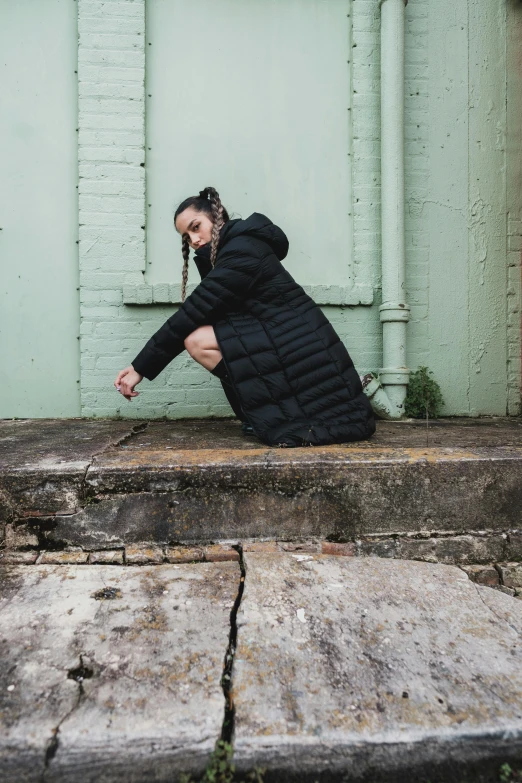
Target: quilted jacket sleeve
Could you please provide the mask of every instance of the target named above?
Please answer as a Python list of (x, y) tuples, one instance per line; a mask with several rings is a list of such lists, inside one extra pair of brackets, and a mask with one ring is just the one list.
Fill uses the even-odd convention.
[(207, 275), (180, 307), (150, 339), (132, 363), (135, 370), (151, 381), (178, 355), (184, 350), (184, 341), (189, 334), (202, 325), (211, 325), (230, 312), (239, 309), (250, 289), (254, 286), (261, 269), (261, 258), (256, 252), (246, 252), (245, 242), (238, 239), (229, 242), (218, 255), (216, 265)]

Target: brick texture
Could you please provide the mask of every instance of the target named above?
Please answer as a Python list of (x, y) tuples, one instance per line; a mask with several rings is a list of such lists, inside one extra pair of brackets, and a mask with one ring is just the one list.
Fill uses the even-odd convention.
[[(145, 0), (79, 0), (78, 94), (80, 307), (81, 383), (82, 415), (89, 417), (170, 418), (232, 415), (219, 383), (183, 353), (151, 384), (146, 380), (139, 386), (140, 396), (128, 403), (111, 387), (117, 371), (128, 364), (150, 336), (173, 311), (175, 306), (152, 304), (155, 293), (146, 280), (146, 213), (145, 64), (148, 51), (145, 22)], [(358, 307), (327, 306), (323, 308), (347, 346), (360, 373), (382, 367), (382, 334), (379, 320), (381, 236), (380, 219), (380, 9), (377, 0), (358, 0), (352, 3), (352, 93), (349, 110), (352, 116), (349, 155), (352, 163), (353, 221), (355, 279), (369, 282), (375, 290), (374, 305)], [(429, 363), (427, 335), (430, 263), (437, 263), (429, 248), (429, 211), (430, 187), (428, 63), (428, 0), (417, 0), (406, 5), (405, 63), (406, 239), (407, 300), (411, 307), (407, 352), (410, 369)], [(522, 216), (517, 205), (518, 195), (508, 217), (508, 411), (515, 414), (520, 411), (520, 258)], [(135, 305), (124, 305), (124, 285), (129, 291), (140, 285)], [(170, 299), (176, 279), (163, 298)]]
[(521, 408), (520, 402), (521, 390), (520, 384), (521, 376), (521, 282), (522, 232), (522, 212), (517, 212), (508, 216), (508, 254), (507, 307), (507, 341), (508, 345), (507, 368), (508, 396), (507, 413), (513, 415), (519, 415)]
[(79, 178), (79, 236), (81, 332), (81, 368), (82, 412), (84, 416), (110, 416), (133, 413), (134, 409), (110, 386), (116, 372), (128, 363), (130, 354), (151, 334), (141, 314), (123, 306), (123, 286), (125, 275), (132, 273), (143, 279), (145, 256), (145, 0), (114, 1), (78, 0)]
[[(147, 47), (144, 0), (108, 1), (79, 0), (78, 82), (79, 86), (79, 229), (81, 332), (81, 367), (82, 415), (95, 417), (120, 416), (131, 418), (226, 416), (232, 415), (219, 383), (183, 353), (151, 384), (146, 380), (139, 386), (140, 396), (129, 404), (111, 385), (117, 371), (128, 364), (150, 336), (173, 311), (173, 305), (152, 306), (152, 287), (146, 285), (146, 219), (145, 60)], [(354, 34), (361, 35), (353, 50), (355, 79), (352, 108), (358, 128), (353, 146), (355, 184), (360, 202), (353, 217), (360, 228), (356, 238), (356, 263), (362, 264), (362, 279), (377, 285), (380, 252), (379, 227), (379, 63), (378, 58), (379, 14), (373, 2), (354, 3)], [(381, 333), (377, 308), (328, 306), (324, 309), (348, 347), (359, 370), (377, 369), (381, 363)], [(140, 284), (140, 295), (135, 307), (122, 304), (125, 284), (129, 290)], [(361, 107), (367, 96), (372, 96), (366, 108)], [(368, 59), (368, 47), (372, 47), (373, 55)]]

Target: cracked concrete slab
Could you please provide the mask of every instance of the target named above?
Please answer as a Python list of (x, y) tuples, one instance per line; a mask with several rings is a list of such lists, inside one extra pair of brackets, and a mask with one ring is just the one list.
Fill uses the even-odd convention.
[(312, 536), (350, 538), (374, 534), (385, 535), (417, 531), (426, 527), (436, 531), (503, 530), (520, 525), (522, 449), (514, 449), (510, 456), (492, 449), (489, 454), (467, 450), (363, 449), (330, 447), (322, 449), (215, 451), (113, 449), (97, 458), (87, 472), (86, 487), (94, 503), (73, 517), (60, 519), (46, 537), (81, 546), (101, 545), (110, 530), (107, 546), (142, 540), (164, 543), (177, 542), (189, 544), (226, 538), (290, 538)]
[(376, 436), (366, 442), (321, 448), (269, 449), (253, 439), (241, 436), (238, 421), (195, 421), (153, 422), (65, 420), (64, 421), (0, 422), (0, 515), (15, 524), (29, 518), (28, 534), (38, 536), (40, 546), (112, 546), (139, 541), (196, 544), (221, 539), (316, 536), (347, 540), (368, 535), (392, 535), (425, 530), (458, 533), (485, 530), (504, 532), (519, 528), (522, 499), (522, 424), (515, 419), (432, 422), (427, 447), (425, 424), (379, 422)]
[(239, 588), (240, 570), (236, 562), (149, 566), (31, 566), (4, 568), (0, 578), (0, 641), (2, 665), (0, 675), (0, 763), (2, 783), (59, 783), (172, 782), (182, 773), (201, 774), (220, 735), (225, 708), (221, 680), (230, 631), (230, 613)]
[(110, 447), (119, 445), (146, 426), (145, 422), (119, 421), (88, 421), (76, 419), (72, 420), (20, 420), (0, 422), (0, 517), (13, 518), (75, 513), (80, 506), (83, 494), (85, 475), (95, 456), (102, 453)]
[(245, 590), (237, 618), (237, 648), (233, 673), (233, 696), (235, 707), (235, 764), (240, 773), (257, 766), (267, 768), (267, 780), (360, 780), (391, 783), (408, 780), (454, 781), (471, 772), (478, 783), (503, 763), (522, 759), (522, 603), (501, 593), (473, 584), (460, 569), (444, 565), (373, 558), (358, 559), (306, 554), (267, 555), (245, 553)]

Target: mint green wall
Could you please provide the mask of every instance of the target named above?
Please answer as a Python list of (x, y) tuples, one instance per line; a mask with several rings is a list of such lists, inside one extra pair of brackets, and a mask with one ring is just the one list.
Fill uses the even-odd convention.
[[(128, 71), (113, 74), (122, 81), (107, 99), (110, 113), (118, 109), (123, 128), (133, 128), (135, 151), (113, 153), (120, 169), (105, 172), (107, 150), (101, 140), (88, 165), (91, 178), (97, 170), (114, 182), (104, 185), (103, 216), (86, 215), (96, 223), (85, 236), (85, 248), (98, 241), (87, 259), (79, 248), (82, 267), (97, 274), (90, 291), (85, 291), (82, 315), (83, 411), (85, 415), (179, 416), (227, 414), (228, 408), (214, 380), (183, 354), (152, 384), (143, 381), (141, 398), (131, 404), (115, 399), (110, 384), (116, 370), (127, 363), (179, 302), (179, 240), (171, 226), (171, 212), (180, 198), (213, 179), (233, 211), (264, 210), (281, 221), (292, 242), (289, 264), (301, 283), (317, 285), (316, 272), (322, 268), (327, 283), (346, 260), (355, 289), (312, 289), (341, 334), (361, 372), (381, 367), (380, 288), (380, 14), (377, 0), (336, 0), (298, 5), (292, 0), (278, 5), (279, 17), (261, 13), (263, 4), (224, 0), (219, 8), (242, 38), (239, 51), (213, 23), (216, 4), (198, 0), (189, 5), (148, 0), (146, 46), (140, 48), (139, 31), (145, 29), (145, 3), (134, 3), (104, 19), (108, 33), (117, 13), (129, 34), (123, 41), (133, 61), (103, 53), (113, 69), (125, 62)], [(520, 191), (512, 185), (508, 204), (510, 161), (520, 154), (520, 144), (506, 151), (506, 100), (509, 83), (512, 104), (521, 81), (505, 43), (513, 29), (520, 29), (520, 14), (512, 7), (486, 0), (415, 0), (406, 6), (406, 251), (408, 300), (413, 318), (408, 326), (408, 366), (429, 365), (442, 387), (448, 415), (511, 414), (519, 411), (518, 358), (520, 354), (518, 259), (508, 247), (507, 215), (511, 214), (510, 232), (520, 231)], [(328, 118), (304, 105), (310, 119), (301, 133), (288, 119), (297, 143), (288, 146), (284, 129), (278, 130), (285, 145), (285, 159), (272, 169), (265, 161), (279, 158), (277, 127), (287, 87), (280, 38), (297, 57), (317, 24), (317, 46), (323, 46), (323, 56), (315, 54), (309, 102), (316, 100), (315, 84), (323, 85), (322, 102), (338, 101)], [(326, 251), (318, 237), (310, 206), (316, 197), (319, 216), (328, 193), (326, 182), (314, 190), (316, 160), (309, 170), (300, 144), (324, 144), (325, 158), (330, 154), (328, 122), (343, 126), (337, 108), (353, 115), (346, 133), (344, 177), (349, 173), (353, 222), (343, 220), (346, 205), (334, 186)], [(327, 47), (321, 36), (323, 22), (337, 20), (336, 46)], [(306, 102), (306, 71), (303, 67), (303, 82), (292, 72), (292, 96)], [(95, 91), (97, 58), (89, 47), (88, 85)], [(147, 126), (138, 126), (137, 98), (147, 106)], [(266, 61), (260, 70), (257, 40), (266, 40)], [(342, 42), (337, 41), (344, 13), (351, 24)], [(301, 240), (314, 250), (300, 266)], [(137, 56), (147, 69), (146, 87), (139, 80)], [(137, 222), (147, 223), (147, 255)], [(202, 43), (191, 50), (191, 30), (197, 30)], [(297, 194), (291, 194), (292, 171), (300, 184)], [(146, 163), (147, 200), (140, 175)], [(119, 237), (127, 243), (119, 255), (115, 244)], [(248, 145), (264, 145), (258, 157)], [(111, 260), (101, 257), (105, 247), (111, 249)], [(81, 0), (87, 24), (88, 0)], [(140, 137), (147, 157), (139, 158)], [(266, 117), (268, 127), (252, 128)], [(338, 141), (332, 147), (339, 162)], [(228, 106), (234, 93), (238, 104)], [(311, 229), (315, 238), (304, 241)]]
[(77, 139), (76, 62), (77, 56), (76, 5), (68, 0), (16, 0), (0, 0), (0, 61), (2, 69), (0, 84), (0, 182), (0, 363), (2, 370), (0, 393), (0, 417), (76, 416), (80, 414), (79, 383), (79, 328), (77, 234)]
[[(147, 281), (152, 283), (179, 282), (175, 275), (180, 272), (180, 238), (173, 232), (172, 215), (179, 201), (216, 182), (223, 200), (239, 216), (246, 217), (256, 210), (282, 224), (291, 241), (287, 266), (304, 284), (350, 286), (353, 275), (350, 138), (351, 76), (351, 0), (286, 0), (274, 4), (261, 0), (200, 0), (148, 1), (147, 6), (147, 98)], [(189, 280), (198, 281), (197, 270)]]
[[(219, 25), (232, 16), (239, 41), (236, 52), (213, 16), (218, 0), (194, 0), (189, 4), (159, 0), (83, 0), (42, 4), (0, 0), (4, 18), (28, 42), (31, 60), (19, 53), (15, 36), (2, 25), (3, 49), (28, 81), (15, 109), (40, 128), (27, 143), (11, 120), (0, 119), (3, 134), (12, 148), (11, 183), (0, 217), (0, 253), (9, 252), (0, 319), (16, 325), (17, 339), (10, 338), (4, 363), (13, 368), (9, 406), (2, 415), (73, 415), (78, 412), (75, 384), (76, 230), (79, 221), (81, 372), (81, 413), (85, 416), (174, 417), (230, 414), (216, 380), (182, 354), (154, 383), (142, 382), (140, 398), (128, 404), (111, 387), (116, 372), (128, 363), (179, 302), (179, 239), (171, 226), (171, 213), (179, 198), (209, 183), (221, 189), (229, 209), (244, 215), (258, 209), (279, 220), (292, 239), (289, 267), (319, 300), (346, 343), (360, 372), (382, 367), (380, 264), (380, 17), (379, 0), (281, 0), (276, 4), (219, 0)], [(441, 384), (448, 415), (517, 414), (520, 409), (520, 249), (522, 240), (521, 71), (522, 7), (499, 0), (410, 0), (406, 7), (406, 65), (405, 104), (407, 300), (413, 317), (408, 326), (408, 365), (428, 364)], [(29, 214), (39, 230), (8, 235), (5, 215), (13, 213), (21, 227)], [(53, 64), (58, 71), (36, 90), (33, 82)], [(28, 322), (38, 317), (41, 327), (34, 349)], [(76, 87), (78, 92), (78, 148), (71, 131), (76, 122)], [(36, 391), (40, 370), (45, 371), (46, 391)], [(296, 64), (305, 50), (301, 68), (285, 67), (285, 56)], [(40, 363), (32, 375), (26, 371), (31, 358)], [(233, 110), (228, 105), (235, 87), (239, 96)], [(48, 329), (60, 347), (51, 353)], [(78, 160), (79, 204), (74, 197)], [(77, 4), (79, 41), (73, 16)], [(322, 52), (310, 51), (315, 39)]]
[(506, 292), (507, 288), (506, 173), (506, 4), (472, 0), (467, 4), (441, 0), (435, 13), (430, 14), (430, 67), (427, 87), (431, 105), (430, 146), (430, 197), (425, 207), (429, 212), (430, 241), (429, 324), (429, 364), (442, 382), (448, 410), (455, 414), (507, 413), (507, 367)]

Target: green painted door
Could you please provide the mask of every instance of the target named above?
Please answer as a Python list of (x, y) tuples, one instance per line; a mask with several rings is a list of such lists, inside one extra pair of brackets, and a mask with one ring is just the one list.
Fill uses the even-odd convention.
[(0, 85), (0, 340), (0, 364), (2, 371), (0, 390), (0, 417), (62, 417), (79, 415), (79, 311), (77, 253), (77, 112), (76, 81), (77, 41), (76, 4), (68, 0), (0, 0), (0, 63), (2, 70)]

